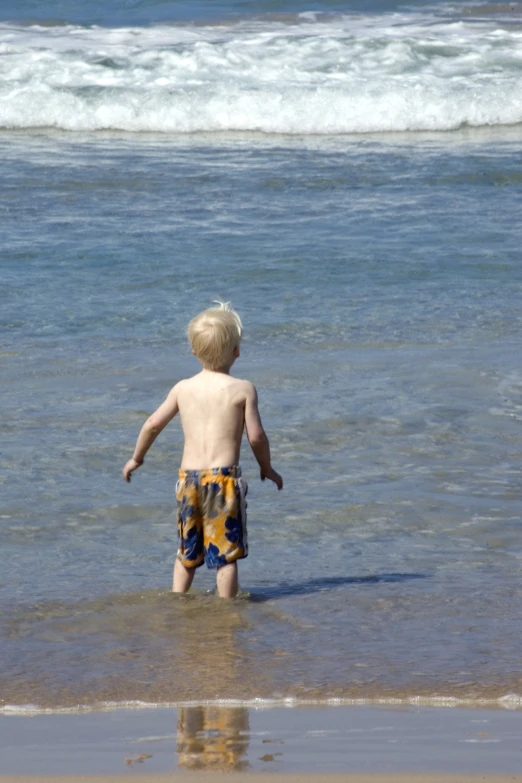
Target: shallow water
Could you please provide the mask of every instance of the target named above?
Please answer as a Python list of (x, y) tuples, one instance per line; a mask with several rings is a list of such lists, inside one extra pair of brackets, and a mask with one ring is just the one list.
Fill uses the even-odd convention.
[[(520, 484), (522, 381), (518, 358), (522, 314), (520, 252), (520, 125), (445, 133), (278, 135), (247, 133), (145, 134), (21, 129), (0, 134), (2, 249), (3, 404), (1, 467), (3, 568), (0, 577), (1, 698), (3, 705), (87, 706), (105, 702), (177, 702), (193, 698), (280, 699), (456, 699), (468, 704), (518, 704), (522, 694), (518, 631), (521, 599)], [(258, 482), (255, 463), (245, 446), (242, 462), (249, 485), (249, 558), (240, 565), (244, 599), (228, 605), (204, 593), (213, 587), (213, 574), (199, 572), (194, 597), (168, 594), (175, 547), (173, 486), (181, 449), (179, 422), (163, 433), (129, 487), (119, 475), (145, 416), (157, 406), (177, 379), (198, 370), (183, 335), (186, 322), (217, 296), (233, 300), (248, 330), (235, 372), (255, 381), (276, 467), (286, 478), (282, 494)], [(255, 21), (271, 35), (272, 18)], [(417, 17), (410, 21), (409, 37), (417, 35)], [(389, 36), (389, 19), (382, 16), (383, 37)], [(478, 47), (471, 25), (465, 37)], [(55, 68), (58, 48), (47, 59)], [(22, 35), (42, 35), (29, 26)]]

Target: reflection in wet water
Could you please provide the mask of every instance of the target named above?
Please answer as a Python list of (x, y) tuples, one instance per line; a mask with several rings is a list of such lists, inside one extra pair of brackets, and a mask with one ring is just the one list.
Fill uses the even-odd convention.
[(233, 708), (214, 705), (201, 705), (203, 706), (185, 707), (179, 709), (177, 742), (178, 766), (188, 770), (245, 771), (249, 766), (246, 756), (249, 742), (249, 716), (248, 709), (243, 707)]

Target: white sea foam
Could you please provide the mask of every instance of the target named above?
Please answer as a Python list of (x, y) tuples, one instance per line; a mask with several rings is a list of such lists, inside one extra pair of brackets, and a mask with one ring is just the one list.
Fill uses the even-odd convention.
[(118, 29), (0, 25), (0, 128), (54, 127), (72, 131), (114, 130), (179, 133), (239, 131), (291, 134), (331, 134), (397, 131), (439, 131), (460, 128), (522, 123), (522, 33), (490, 23), (475, 24), (393, 14), (376, 17), (302, 18), (290, 24), (263, 21), (217, 26), (162, 26)]
[(0, 714), (28, 716), (59, 714), (77, 714), (91, 712), (127, 710), (174, 709), (185, 707), (194, 707), (205, 705), (233, 708), (244, 707), (254, 709), (290, 708), (307, 706), (313, 707), (388, 706), (415, 706), (480, 709), (488, 709), (503, 708), (509, 710), (522, 710), (522, 695), (511, 693), (499, 698), (475, 698), (444, 696), (417, 696), (370, 698), (344, 698), (302, 699), (292, 697), (239, 699), (187, 700), (167, 702), (148, 702), (133, 700), (116, 702), (109, 701), (66, 707), (42, 707), (33, 704), (7, 705), (0, 707)]

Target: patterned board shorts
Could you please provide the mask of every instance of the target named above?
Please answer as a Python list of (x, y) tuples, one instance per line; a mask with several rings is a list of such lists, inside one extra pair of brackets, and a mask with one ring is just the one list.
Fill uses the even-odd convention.
[(247, 556), (248, 552), (246, 520), (246, 505), (247, 483), (241, 476), (240, 467), (228, 467), (203, 470), (180, 470), (176, 487), (178, 534), (178, 559), (187, 567), (199, 567), (205, 561), (208, 568), (218, 568)]

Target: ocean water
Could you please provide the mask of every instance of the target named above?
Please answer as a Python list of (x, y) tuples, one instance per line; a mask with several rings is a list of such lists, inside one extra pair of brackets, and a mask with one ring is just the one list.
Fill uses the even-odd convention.
[[(0, 636), (0, 702), (3, 712), (86, 710), (108, 705), (409, 703), (519, 707), (522, 703), (521, 622), (522, 280), (522, 17), (520, 4), (354, 2), (175, 3), (48, 0), (42, 3), (4, 3), (0, 12), (0, 177), (2, 374)], [(183, 332), (188, 320), (217, 297), (233, 300), (247, 329), (235, 373), (255, 382), (276, 468), (286, 479), (283, 493), (261, 483), (247, 443), (241, 460), (249, 486), (249, 557), (240, 564), (241, 598), (229, 603), (211, 595), (214, 575), (201, 569), (189, 596), (168, 593), (175, 550), (174, 484), (182, 448), (179, 421), (165, 429), (129, 487), (120, 476), (141, 425), (176, 381), (198, 369)]]

